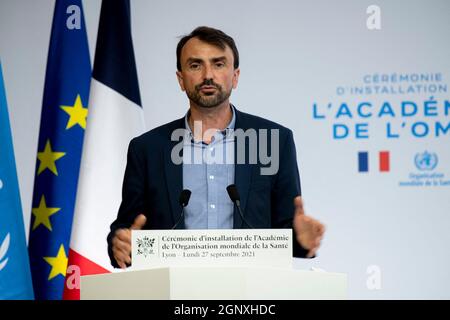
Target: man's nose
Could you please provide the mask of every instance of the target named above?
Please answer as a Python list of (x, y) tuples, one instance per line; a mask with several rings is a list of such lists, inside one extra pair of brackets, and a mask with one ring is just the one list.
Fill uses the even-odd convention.
[(211, 66), (206, 65), (204, 69), (203, 79), (204, 78), (206, 80), (211, 80), (215, 77), (214, 76), (213, 70)]

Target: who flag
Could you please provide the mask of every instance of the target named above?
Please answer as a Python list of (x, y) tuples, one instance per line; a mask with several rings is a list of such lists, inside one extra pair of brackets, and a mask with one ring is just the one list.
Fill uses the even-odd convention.
[(27, 251), (22, 209), (18, 184), (13, 146), (2, 73), (1, 62), (0, 65), (0, 300), (15, 299), (33, 299), (33, 291)]

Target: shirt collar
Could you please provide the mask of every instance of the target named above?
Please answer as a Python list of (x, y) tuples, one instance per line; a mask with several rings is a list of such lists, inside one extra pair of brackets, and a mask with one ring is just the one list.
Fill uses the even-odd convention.
[[(232, 118), (225, 129), (222, 131), (220, 132), (223, 134), (224, 138), (228, 136), (228, 134), (234, 130), (235, 129), (236, 115), (235, 109), (234, 105), (230, 104), (232, 112)], [(189, 125), (188, 118), (190, 114), (190, 110), (188, 110), (184, 118), (185, 122), (185, 128), (187, 129), (190, 136), (193, 141), (193, 133)]]

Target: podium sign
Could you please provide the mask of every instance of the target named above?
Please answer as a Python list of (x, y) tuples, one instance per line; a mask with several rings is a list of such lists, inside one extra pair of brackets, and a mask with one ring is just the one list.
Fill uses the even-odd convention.
[(132, 230), (132, 269), (146, 269), (150, 267), (183, 265), (194, 266), (198, 265), (219, 266), (231, 265), (235, 267), (242, 266), (292, 267), (292, 229), (217, 229), (213, 230)]
[(347, 290), (347, 275), (336, 273), (298, 270), (292, 269), (292, 229), (225, 229), (221, 230), (149, 230), (132, 232), (132, 268), (115, 273), (81, 276), (81, 299), (187, 299), (191, 300), (224, 299), (345, 299)]

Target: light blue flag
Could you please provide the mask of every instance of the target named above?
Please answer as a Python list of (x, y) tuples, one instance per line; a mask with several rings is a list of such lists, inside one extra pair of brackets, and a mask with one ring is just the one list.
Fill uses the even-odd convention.
[(11, 133), (1, 66), (0, 62), (0, 299), (33, 299), (33, 292), (25, 234), (20, 198)]

